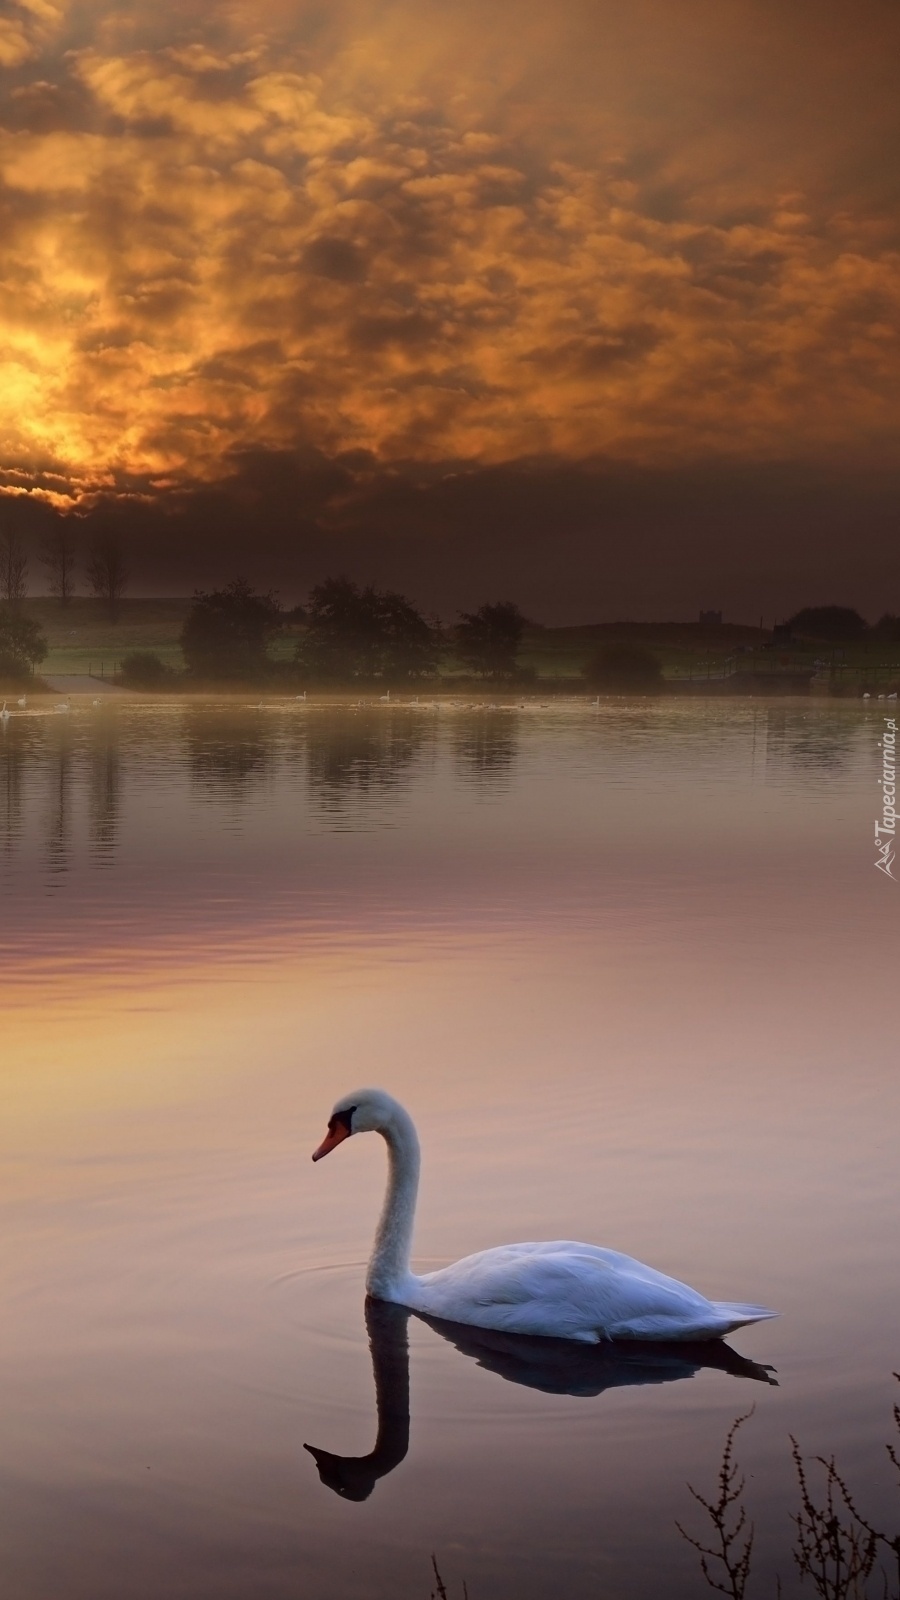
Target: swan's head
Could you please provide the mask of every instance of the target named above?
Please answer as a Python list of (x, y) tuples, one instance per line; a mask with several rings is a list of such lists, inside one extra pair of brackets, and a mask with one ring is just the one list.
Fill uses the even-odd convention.
[(368, 1131), (386, 1132), (396, 1127), (400, 1121), (407, 1122), (408, 1118), (399, 1103), (383, 1090), (367, 1088), (343, 1096), (335, 1105), (329, 1119), (326, 1137), (312, 1155), (313, 1161), (318, 1161), (350, 1135)]

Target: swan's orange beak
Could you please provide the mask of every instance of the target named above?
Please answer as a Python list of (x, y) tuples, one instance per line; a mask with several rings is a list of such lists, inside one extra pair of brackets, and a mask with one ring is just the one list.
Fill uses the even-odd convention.
[(317, 1161), (329, 1153), (341, 1142), (349, 1136), (349, 1130), (343, 1123), (335, 1121), (334, 1127), (329, 1130), (325, 1138), (312, 1155), (312, 1161)]

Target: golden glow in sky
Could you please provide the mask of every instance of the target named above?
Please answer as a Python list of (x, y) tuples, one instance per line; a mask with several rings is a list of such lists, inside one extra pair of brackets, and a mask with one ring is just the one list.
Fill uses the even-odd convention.
[(527, 458), (672, 463), (712, 458), (889, 461), (895, 451), (900, 257), (890, 203), (898, 12), (887, 3), (780, 7), (761, 1), (531, 4), (283, 4), (276, 0), (134, 5), (15, 0), (0, 27), (3, 98), (0, 260), (0, 462), (9, 492), (39, 492), (64, 507), (106, 491), (154, 496), (223, 477), (236, 450), (312, 449), (355, 466), (494, 464)]

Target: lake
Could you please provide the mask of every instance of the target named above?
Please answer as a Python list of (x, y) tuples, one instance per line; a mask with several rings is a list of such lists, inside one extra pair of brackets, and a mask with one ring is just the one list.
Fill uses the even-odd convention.
[[(865, 1510), (891, 1521), (888, 1442), (900, 1355), (897, 1017), (900, 886), (873, 868), (884, 705), (817, 701), (564, 701), (503, 706), (200, 702), (122, 702), (58, 714), (29, 706), (0, 730), (0, 894), (2, 898), (5, 1304), (3, 1324), (2, 1589), (16, 1600), (297, 1600), (428, 1600), (434, 1552), (451, 1595), (480, 1600), (647, 1600), (709, 1593), (675, 1522), (706, 1532), (686, 1484), (711, 1493), (729, 1423), (755, 1406), (738, 1439), (756, 1537), (756, 1593), (797, 1593), (788, 1514), (797, 1505), (788, 1434), (809, 1454), (834, 1452)], [(312, 1165), (334, 1101), (365, 1083), (388, 1088), (414, 1115), (424, 1151), (414, 1259), (423, 1267), (516, 1239), (582, 1238), (626, 1251), (718, 1298), (762, 1302), (781, 1316), (731, 1336), (728, 1353), (535, 1351), (365, 1308), (363, 1277), (386, 1174), (383, 1142), (359, 1137)]]

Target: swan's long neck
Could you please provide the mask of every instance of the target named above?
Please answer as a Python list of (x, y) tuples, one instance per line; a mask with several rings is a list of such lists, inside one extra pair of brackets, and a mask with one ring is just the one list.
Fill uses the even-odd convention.
[(420, 1167), (419, 1143), (412, 1120), (398, 1105), (389, 1125), (381, 1130), (388, 1147), (388, 1184), (368, 1269), (366, 1286), (368, 1293), (380, 1299), (402, 1303), (410, 1278), (410, 1258)]

